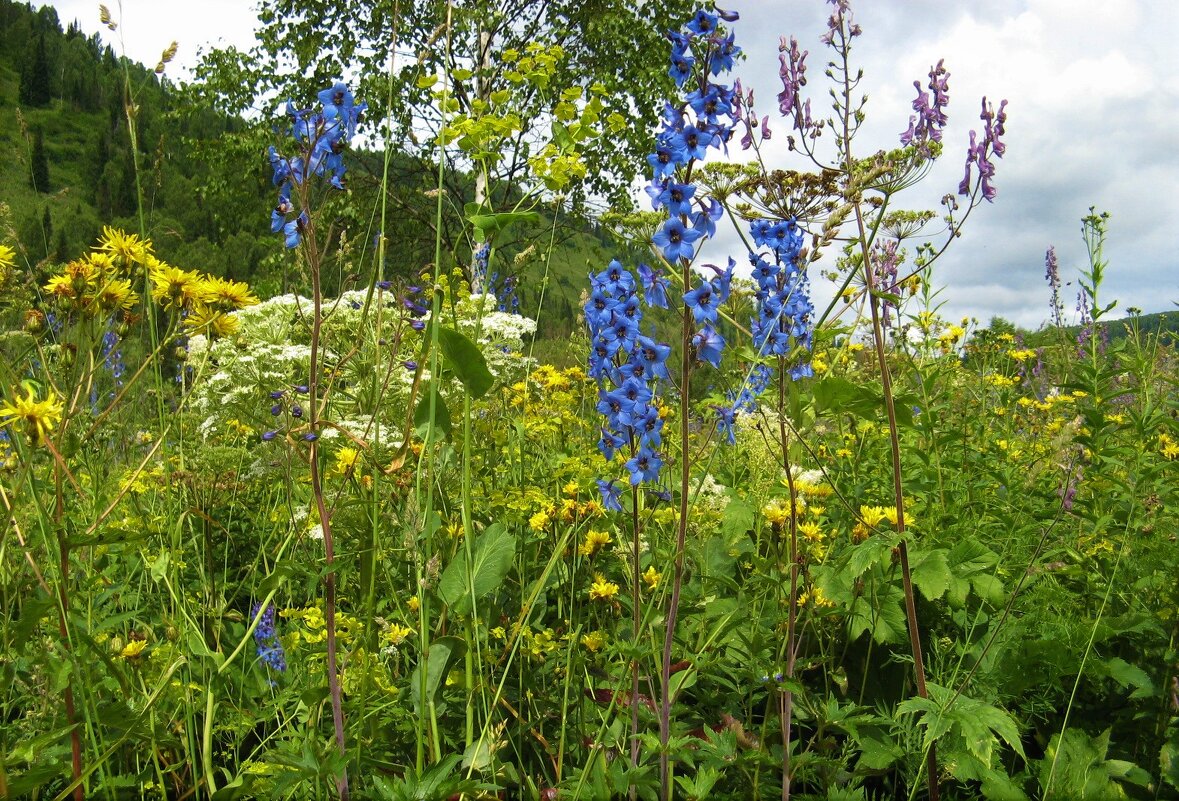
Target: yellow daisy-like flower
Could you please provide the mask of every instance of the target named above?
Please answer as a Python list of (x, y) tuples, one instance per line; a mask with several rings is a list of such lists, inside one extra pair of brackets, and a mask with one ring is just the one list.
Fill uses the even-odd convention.
[(606, 642), (605, 635), (600, 631), (594, 631), (582, 636), (580, 642), (585, 649), (593, 653), (600, 651), (604, 646)]
[(141, 240), (137, 234), (128, 234), (123, 231), (104, 225), (103, 234), (98, 243), (97, 249), (108, 254), (115, 260), (121, 261), (123, 267), (128, 267), (132, 264), (145, 264), (151, 254), (152, 246), (149, 241)]
[(654, 590), (658, 587), (662, 579), (662, 574), (655, 569), (654, 566), (649, 566), (646, 571), (642, 574), (642, 579), (649, 589)]
[(416, 595), (411, 597), (406, 601), (406, 605), (411, 611), (416, 613), (420, 607), (420, 599)]
[(0, 269), (6, 270), (12, 268), (15, 264), (15, 251), (10, 247), (6, 245), (0, 244)]
[(787, 504), (782, 503), (780, 499), (774, 499), (762, 508), (762, 513), (770, 524), (782, 525), (790, 518), (790, 512)]
[(131, 310), (139, 300), (139, 296), (132, 288), (131, 281), (124, 279), (108, 279), (97, 291), (95, 299), (98, 306), (105, 313), (113, 312), (117, 310)]
[(1179, 444), (1167, 434), (1160, 434), (1158, 442), (1159, 446), (1159, 453), (1169, 460), (1173, 460), (1179, 457)]
[(1035, 350), (1029, 349), (1016, 349), (1008, 352), (1008, 356), (1014, 360), (1020, 362), (1029, 361), (1027, 360), (1035, 359), (1037, 355)]
[(595, 530), (591, 530), (587, 531), (583, 542), (578, 549), (579, 554), (583, 556), (592, 557), (602, 548), (611, 543), (611, 537), (608, 532)]
[(245, 283), (213, 276), (206, 276), (204, 280), (205, 286), (206, 302), (218, 309), (224, 311), (233, 311), (259, 304), (259, 300), (252, 292), (249, 286)]
[(619, 594), (620, 588), (618, 584), (608, 581), (600, 574), (596, 574), (589, 590), (589, 596), (591, 600), (612, 600)]
[(337, 453), (333, 472), (344, 477), (350, 477), (355, 471), (360, 461), (360, 452), (355, 448), (349, 446), (341, 447)]
[(160, 262), (158, 267), (152, 269), (150, 277), (153, 284), (152, 298), (164, 308), (173, 310), (194, 309), (204, 302), (206, 290), (205, 283), (196, 272), (183, 270)]
[(145, 650), (147, 643), (145, 640), (130, 640), (122, 649), (119, 654), (119, 658), (128, 659), (137, 657)]
[(63, 401), (51, 390), (43, 401), (37, 401), (32, 387), (25, 383), (26, 396), (22, 399), (18, 396), (0, 406), (0, 424), (7, 425), (19, 424), (23, 426), (25, 434), (33, 444), (42, 444), (47, 441), (49, 433), (61, 419), (64, 409)]
[(817, 522), (807, 521), (798, 524), (798, 532), (806, 539), (811, 542), (817, 542), (822, 540), (823, 536), (821, 525)]
[(887, 518), (887, 512), (883, 507), (862, 505), (860, 508), (860, 516), (864, 524), (870, 528), (874, 527)]

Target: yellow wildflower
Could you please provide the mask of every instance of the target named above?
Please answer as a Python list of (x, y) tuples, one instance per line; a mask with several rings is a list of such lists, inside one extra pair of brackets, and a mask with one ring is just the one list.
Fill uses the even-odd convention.
[(129, 280), (121, 279), (110, 279), (99, 288), (95, 299), (100, 309), (105, 312), (112, 312), (118, 310), (129, 310), (139, 301), (139, 297), (133, 290)]
[(600, 574), (595, 574), (594, 579), (589, 591), (589, 596), (591, 600), (611, 600), (619, 594), (620, 588), (618, 584), (608, 581)]
[(502, 640), (506, 638), (506, 629), (502, 626), (498, 626), (490, 630), (491, 636), (498, 640)]
[(762, 513), (770, 524), (775, 525), (782, 525), (790, 518), (790, 512), (787, 504), (783, 503), (781, 499), (775, 498), (762, 508)]
[(586, 532), (584, 540), (578, 550), (579, 554), (583, 556), (592, 557), (602, 548), (611, 543), (611, 535), (607, 532), (590, 529)]
[(112, 258), (122, 262), (122, 266), (127, 267), (134, 263), (143, 264), (147, 261), (152, 249), (151, 243), (145, 240), (141, 240), (137, 234), (128, 234), (120, 229), (104, 226), (103, 233), (96, 248)]
[(550, 521), (550, 516), (548, 511), (544, 510), (540, 510), (531, 516), (529, 520), (529, 527), (534, 531), (540, 533), (545, 531)]
[(1173, 460), (1179, 457), (1179, 444), (1167, 434), (1164, 433), (1159, 436), (1158, 445), (1159, 443), (1159, 453), (1169, 460)]
[(823, 537), (823, 532), (820, 524), (812, 521), (798, 523), (798, 532), (806, 539), (811, 542), (819, 542)]
[(388, 644), (396, 647), (406, 640), (407, 637), (414, 633), (413, 629), (393, 622), (384, 633), (384, 637)]
[(131, 640), (123, 647), (119, 654), (119, 658), (128, 659), (137, 657), (143, 652), (147, 645), (146, 640)]
[(1029, 361), (1027, 360), (1035, 359), (1037, 355), (1035, 350), (1029, 349), (1015, 349), (1008, 352), (1008, 356), (1014, 360), (1020, 362)]
[(659, 586), (662, 578), (662, 574), (655, 570), (654, 566), (649, 566), (646, 571), (642, 574), (642, 579), (649, 589), (654, 590)]
[(18, 395), (14, 400), (0, 405), (0, 425), (22, 424), (26, 435), (33, 444), (41, 444), (47, 441), (49, 433), (61, 419), (64, 409), (64, 404), (53, 391), (49, 390), (45, 400), (36, 401), (33, 389), (27, 381), (23, 385), (27, 396), (21, 399)]
[(346, 478), (353, 475), (360, 461), (360, 452), (355, 448), (348, 446), (343, 446), (337, 453), (333, 472)]
[(240, 282), (214, 276), (206, 276), (204, 280), (204, 289), (207, 303), (222, 311), (234, 311), (258, 304), (259, 300), (252, 292), (247, 284)]
[(410, 597), (406, 602), (406, 606), (414, 613), (418, 612), (420, 605), (420, 599), (416, 595)]
[(206, 295), (206, 285), (197, 272), (183, 270), (163, 263), (159, 263), (151, 270), (150, 277), (153, 284), (152, 298), (164, 308), (173, 310), (192, 309), (204, 302)]
[(870, 528), (874, 527), (887, 518), (887, 512), (883, 507), (862, 505), (860, 508), (860, 515), (864, 524)]
[(15, 251), (10, 247), (6, 245), (0, 244), (0, 271), (8, 270), (15, 265)]
[(589, 651), (595, 653), (602, 649), (607, 641), (602, 631), (594, 631), (582, 636), (580, 641), (583, 647)]

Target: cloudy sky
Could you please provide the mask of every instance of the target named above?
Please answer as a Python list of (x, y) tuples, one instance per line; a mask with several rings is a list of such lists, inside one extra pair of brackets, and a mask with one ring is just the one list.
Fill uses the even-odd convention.
[[(950, 74), (950, 122), (945, 135), (946, 153), (906, 206), (938, 209), (938, 198), (955, 189), (960, 179), (969, 129), (977, 129), (980, 97), (1009, 100), (1005, 158), (996, 162), (997, 199), (974, 212), (962, 237), (936, 266), (935, 283), (943, 286), (946, 316), (1002, 317), (1035, 328), (1048, 316), (1048, 294), (1043, 277), (1045, 248), (1055, 245), (1066, 281), (1086, 262), (1079, 222), (1092, 205), (1111, 214), (1106, 255), (1111, 264), (1102, 298), (1149, 312), (1171, 310), (1179, 299), (1179, 53), (1179, 4), (1161, 0), (863, 0), (853, 6), (863, 30), (853, 54), (865, 71), (863, 89), (870, 95), (867, 124), (858, 141), (861, 154), (898, 145), (897, 135), (907, 127), (914, 79), (926, 80), (930, 66), (943, 57)], [(249, 4), (238, 0), (121, 0), (107, 2), (121, 26), (117, 34), (101, 33), (118, 48), (120, 35), (129, 56), (151, 65), (172, 39), (180, 40), (176, 76), (196, 60), (197, 48), (217, 43), (249, 47), (255, 18)], [(795, 36), (810, 53), (808, 91), (815, 109), (828, 106), (822, 73), (830, 52), (819, 43), (829, 9), (822, 0), (727, 0), (743, 17), (733, 28), (748, 57), (734, 72), (756, 90), (763, 114), (776, 108), (778, 35)], [(86, 0), (52, 0), (64, 24), (77, 18), (87, 32), (99, 30), (97, 3)], [(786, 125), (779, 123), (768, 153), (773, 166), (805, 169), (785, 148)], [(1070, 309), (1075, 292), (1075, 280), (1065, 296)]]

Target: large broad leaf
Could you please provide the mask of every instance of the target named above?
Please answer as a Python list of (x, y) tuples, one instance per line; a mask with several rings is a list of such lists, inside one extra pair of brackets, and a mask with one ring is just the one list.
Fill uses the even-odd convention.
[(475, 344), (463, 334), (448, 328), (440, 328), (439, 333), (440, 345), (448, 365), (473, 398), (477, 399), (482, 397), (490, 390), (494, 383), (494, 379), (481, 352)]
[(949, 587), (952, 576), (947, 560), (947, 552), (944, 548), (914, 553), (911, 560), (911, 572), (912, 582), (929, 601), (936, 601), (944, 595)]
[(439, 582), (439, 595), (454, 613), (464, 615), (473, 613), (475, 602), (500, 586), (511, 567), (515, 553), (516, 539), (501, 524), (493, 524), (475, 542), (470, 567), (465, 551), (461, 551), (444, 571)]
[[(442, 637), (434, 640), (430, 645), (426, 661), (427, 665), (425, 695), (426, 700), (434, 698), (442, 682), (443, 677), (447, 675), (451, 664), (465, 653), (466, 644), (462, 639), (455, 637)], [(411, 675), (410, 684), (415, 711), (420, 715), (424, 706), (421, 690), (421, 666), (420, 662)]]
[(415, 429), (421, 439), (427, 443), (435, 441), (440, 437), (449, 437), (451, 430), (451, 415), (436, 385), (432, 382), (429, 388), (420, 399), (414, 414), (414, 421)]

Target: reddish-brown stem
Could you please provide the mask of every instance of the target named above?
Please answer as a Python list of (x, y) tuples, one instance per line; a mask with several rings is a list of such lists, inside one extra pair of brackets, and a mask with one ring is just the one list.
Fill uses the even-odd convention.
[[(309, 430), (316, 438), (311, 441), (309, 457), (311, 485), (323, 534), (327, 574), (325, 580), (325, 613), (328, 679), (335, 738), (341, 758), (346, 754), (342, 697), (338, 672), (336, 619), (336, 586), (334, 545), (330, 517), (324, 498), (318, 460), (318, 424), (320, 409), (318, 396), (322, 293), (320, 279), (320, 263), (313, 222), (309, 221), (306, 227), (306, 245), (312, 282), (313, 310), (308, 387), (309, 403)], [(348, 801), (350, 793), (346, 765), (337, 778), (337, 788), (341, 801)]]
[[(851, 90), (848, 37), (844, 36), (842, 51), (843, 64), (842, 143), (843, 166), (848, 187), (848, 199), (854, 211), (860, 252), (871, 313), (875, 351), (881, 375), (882, 390), (889, 427), (893, 486), (899, 543), (897, 551), (901, 568), (907, 623), (918, 695), (928, 699), (922, 650), (905, 536), (904, 502), (897, 417), (885, 347), (883, 328), (872, 268), (870, 243), (875, 231), (870, 236), (864, 217), (862, 191), (856, 180), (855, 165), (850, 142), (853, 134), (849, 118), (851, 114)], [(930, 801), (939, 801), (936, 743), (931, 743), (926, 754), (927, 783)]]

